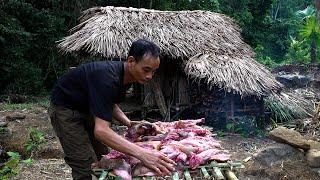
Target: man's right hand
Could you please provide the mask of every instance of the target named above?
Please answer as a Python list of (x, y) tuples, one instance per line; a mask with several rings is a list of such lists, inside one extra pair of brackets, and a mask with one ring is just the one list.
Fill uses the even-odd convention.
[(141, 161), (147, 167), (154, 171), (159, 175), (162, 176), (170, 173), (170, 171), (173, 171), (175, 163), (164, 155), (164, 154), (158, 151), (153, 150), (145, 149), (135, 144), (128, 141), (114, 132), (110, 127), (110, 123), (102, 119), (95, 117), (95, 126), (94, 130), (95, 138), (111, 148), (121, 152), (135, 157)]
[(140, 154), (139, 155), (138, 159), (140, 159), (142, 163), (143, 162), (145, 166), (156, 172), (158, 176), (170, 175), (171, 173), (171, 172), (175, 170), (174, 165), (176, 165), (176, 163), (172, 160), (162, 153), (158, 151), (146, 149), (144, 149), (144, 151)]

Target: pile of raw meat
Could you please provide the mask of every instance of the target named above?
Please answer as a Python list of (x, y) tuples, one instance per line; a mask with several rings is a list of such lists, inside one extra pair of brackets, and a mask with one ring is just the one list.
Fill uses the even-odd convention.
[[(146, 123), (138, 124), (130, 128), (125, 134), (125, 138), (138, 145), (145, 148), (158, 150), (167, 155), (170, 159), (174, 160), (177, 164), (176, 170), (181, 170), (186, 166), (192, 169), (194, 169), (201, 165), (205, 164), (209, 161), (213, 160), (221, 162), (229, 160), (229, 154), (224, 150), (222, 148), (218, 141), (213, 138), (210, 131), (197, 125), (199, 123), (203, 123), (205, 119), (199, 119), (197, 120), (183, 120), (172, 122), (166, 122)], [(114, 174), (128, 180), (133, 176), (155, 176), (155, 173), (151, 170), (147, 168), (137, 159), (114, 150), (111, 151), (111, 152), (103, 157), (100, 162), (93, 164), (93, 168), (113, 169)]]

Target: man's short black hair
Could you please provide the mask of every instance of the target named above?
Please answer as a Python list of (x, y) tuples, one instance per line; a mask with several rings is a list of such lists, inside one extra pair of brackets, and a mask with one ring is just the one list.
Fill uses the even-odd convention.
[(130, 48), (128, 56), (132, 56), (135, 58), (136, 62), (138, 62), (146, 55), (150, 55), (157, 58), (160, 54), (160, 49), (157, 45), (150, 41), (144, 39), (140, 39), (138, 40), (133, 42)]

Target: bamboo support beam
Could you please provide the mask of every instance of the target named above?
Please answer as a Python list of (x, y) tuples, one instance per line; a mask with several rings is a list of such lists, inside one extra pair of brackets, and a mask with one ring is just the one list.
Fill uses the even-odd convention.
[(222, 163), (218, 163), (214, 161), (213, 161), (210, 163), (211, 167), (226, 168), (232, 168), (230, 169), (237, 168), (243, 168), (243, 166), (242, 162), (238, 162)]
[(172, 180), (179, 180), (179, 176), (178, 172), (174, 172), (172, 178)]
[(203, 175), (204, 178), (206, 179), (210, 178), (210, 176), (205, 167), (201, 167), (201, 171)]
[(100, 174), (99, 180), (105, 180), (108, 174), (108, 171), (103, 170), (101, 176)]
[(213, 167), (214, 173), (215, 178), (218, 180), (224, 180), (225, 179), (221, 171), (218, 167)]
[(186, 171), (184, 171), (185, 180), (192, 180), (190, 173), (187, 169)]

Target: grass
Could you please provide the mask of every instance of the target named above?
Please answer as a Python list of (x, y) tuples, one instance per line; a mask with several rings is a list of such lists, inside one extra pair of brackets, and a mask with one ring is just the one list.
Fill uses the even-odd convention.
[(0, 111), (2, 111), (7, 110), (5, 111), (12, 110), (20, 110), (25, 109), (30, 110), (28, 109), (33, 109), (33, 107), (38, 106), (45, 107), (45, 108), (49, 107), (50, 102), (48, 97), (44, 97), (40, 98), (31, 98), (34, 99), (29, 102), (19, 104), (5, 103), (0, 104)]

